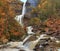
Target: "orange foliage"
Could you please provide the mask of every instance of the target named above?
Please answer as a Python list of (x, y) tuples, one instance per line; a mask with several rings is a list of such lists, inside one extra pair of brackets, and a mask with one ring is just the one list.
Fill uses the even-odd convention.
[[(17, 23), (17, 21), (14, 18), (16, 16), (15, 10), (13, 9), (12, 5), (10, 4), (12, 1), (15, 1), (15, 0), (2, 0), (0, 1), (1, 4), (0, 4), (0, 41), (1, 39), (4, 39), (2, 40), (3, 42), (7, 41), (8, 38), (10, 37), (11, 38), (11, 34), (12, 36), (17, 36), (17, 37), (20, 36), (21, 39), (21, 36), (23, 36), (25, 33), (24, 29), (20, 25), (19, 23)], [(19, 4), (16, 4), (19, 5)], [(5, 37), (8, 37), (8, 38)], [(8, 36), (9, 36), (9, 37)], [(5, 38), (6, 38), (6, 39)]]
[(56, 32), (56, 31), (60, 31), (60, 19), (56, 18), (57, 19), (52, 18), (48, 18), (50, 19), (46, 20), (45, 25), (46, 25), (52, 30)]

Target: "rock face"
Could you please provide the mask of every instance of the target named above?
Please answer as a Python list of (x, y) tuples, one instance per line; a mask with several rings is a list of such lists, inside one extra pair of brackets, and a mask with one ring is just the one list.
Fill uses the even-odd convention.
[(39, 3), (40, 0), (27, 0), (27, 5), (26, 3), (27, 7), (27, 12), (29, 10), (30, 11), (33, 9), (31, 8), (36, 8), (36, 7)]
[(32, 11), (33, 8), (37, 8), (36, 7), (39, 3), (40, 0), (27, 0), (26, 7), (26, 11), (27, 13), (31, 11)]
[(38, 5), (39, 1), (40, 0), (28, 0), (27, 2), (31, 4), (31, 6), (36, 7)]

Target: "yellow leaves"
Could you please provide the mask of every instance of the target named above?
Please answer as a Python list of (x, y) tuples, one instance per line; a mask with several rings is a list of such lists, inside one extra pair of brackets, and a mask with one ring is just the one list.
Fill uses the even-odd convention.
[(31, 17), (30, 24), (34, 24), (39, 25), (41, 21), (39, 18), (35, 17), (36, 18), (32, 18)]
[(1, 13), (2, 16), (3, 14), (3, 16), (7, 14), (5, 13)]
[(46, 0), (46, 1), (42, 3), (42, 7), (43, 6), (47, 3), (49, 2)]
[(41, 8), (41, 5), (39, 3), (38, 8)]
[(38, 7), (43, 9), (48, 2), (47, 0), (45, 0), (45, 1), (38, 5)]

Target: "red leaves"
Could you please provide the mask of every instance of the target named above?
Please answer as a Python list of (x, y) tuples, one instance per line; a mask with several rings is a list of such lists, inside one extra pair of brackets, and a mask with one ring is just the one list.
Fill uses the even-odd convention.
[(46, 25), (52, 30), (56, 32), (56, 31), (60, 31), (59, 28), (60, 30), (60, 19), (48, 18), (50, 19), (46, 20), (45, 25)]

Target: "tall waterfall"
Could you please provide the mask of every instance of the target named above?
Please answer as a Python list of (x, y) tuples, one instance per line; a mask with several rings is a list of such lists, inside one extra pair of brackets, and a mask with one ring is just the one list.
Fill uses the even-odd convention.
[[(26, 11), (26, 7), (25, 7), (27, 0), (25, 0), (23, 6), (22, 10), (22, 14), (21, 15), (17, 15), (15, 18), (19, 23), (22, 27), (23, 25), (23, 19)], [(21, 1), (22, 1), (23, 0), (21, 0)]]

